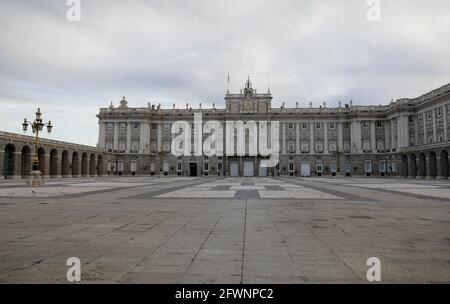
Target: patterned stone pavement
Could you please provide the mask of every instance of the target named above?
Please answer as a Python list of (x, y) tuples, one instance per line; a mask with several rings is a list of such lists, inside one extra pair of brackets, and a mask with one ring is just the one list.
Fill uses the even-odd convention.
[(66, 259), (77, 256), (82, 262), (81, 274), (82, 282), (95, 283), (366, 283), (367, 258), (378, 257), (381, 262), (382, 282), (407, 283), (450, 282), (450, 208), (449, 181), (361, 178), (184, 178), (178, 177), (164, 178), (137, 177), (133, 178), (104, 178), (51, 180), (44, 188), (32, 189), (24, 186), (22, 181), (0, 181), (0, 283), (66, 283)]

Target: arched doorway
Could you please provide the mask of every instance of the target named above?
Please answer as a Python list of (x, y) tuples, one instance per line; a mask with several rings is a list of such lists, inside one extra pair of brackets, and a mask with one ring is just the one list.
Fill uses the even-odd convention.
[(417, 167), (416, 156), (415, 154), (411, 154), (410, 157), (410, 161), (409, 176), (413, 177), (417, 177)]
[(97, 175), (99, 176), (101, 176), (105, 173), (103, 172), (104, 166), (103, 161), (103, 157), (102, 155), (98, 155), (97, 166)]
[(96, 155), (92, 154), (90, 156), (90, 170), (89, 172), (90, 176), (94, 176), (96, 173), (96, 163), (95, 156)]
[(436, 178), (437, 174), (437, 168), (436, 153), (433, 151), (431, 151), (429, 155), (430, 159), (429, 164), (430, 169), (429, 167), (430, 177), (432, 178)]
[(72, 177), (78, 177), (79, 173), (79, 157), (78, 152), (73, 152), (72, 157)]
[(15, 151), (16, 153), (15, 147), (13, 144), (9, 144), (5, 146), (4, 155), (4, 170), (3, 174), (5, 179), (12, 178), (14, 178), (15, 174), (15, 160), (16, 162), (15, 155)]
[(82, 177), (83, 176), (87, 176), (88, 174), (88, 164), (87, 155), (88, 154), (84, 153), (82, 155), (81, 172)]
[(30, 176), (30, 172), (32, 169), (32, 161), (31, 150), (29, 146), (25, 146), (22, 148), (21, 163), (21, 174), (22, 178), (26, 178)]
[(402, 174), (404, 177), (408, 177), (408, 159), (407, 155), (403, 155), (401, 156), (402, 158)]
[(44, 176), (48, 175), (48, 169), (45, 164), (45, 149), (42, 147), (41, 146), (38, 150), (39, 168), (38, 168), (41, 173), (42, 176)]
[(56, 178), (58, 175), (58, 153), (56, 149), (52, 149), (50, 153), (50, 177), (52, 178)]
[(419, 171), (418, 176), (422, 177), (420, 178), (425, 178), (426, 176), (426, 157), (424, 153), (421, 153), (419, 157)]
[(449, 176), (449, 167), (448, 152), (445, 150), (443, 150), (440, 154), (440, 166), (441, 170), (440, 175), (441, 176), (444, 178), (448, 178)]
[(61, 163), (61, 176), (63, 177), (67, 177), (69, 174), (69, 157), (67, 149), (62, 152)]

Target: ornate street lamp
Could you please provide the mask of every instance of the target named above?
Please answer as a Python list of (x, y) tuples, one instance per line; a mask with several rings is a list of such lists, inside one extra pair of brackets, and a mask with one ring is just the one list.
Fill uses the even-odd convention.
[(50, 120), (48, 123), (43, 123), (41, 118), (42, 114), (39, 108), (37, 109), (35, 121), (31, 122), (25, 118), (22, 126), (25, 133), (30, 125), (35, 136), (35, 149), (33, 167), (30, 173), (32, 177), (30, 183), (32, 187), (38, 187), (42, 185), (41, 173), (39, 169), (39, 157), (38, 153), (39, 145), (39, 132), (43, 130), (44, 126), (48, 127), (46, 132), (51, 133), (53, 126)]

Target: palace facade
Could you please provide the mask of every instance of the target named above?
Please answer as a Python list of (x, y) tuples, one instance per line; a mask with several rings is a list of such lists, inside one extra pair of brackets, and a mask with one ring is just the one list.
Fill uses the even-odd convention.
[[(225, 108), (215, 108), (203, 109), (201, 104), (194, 110), (187, 103), (185, 108), (163, 109), (160, 104), (131, 109), (124, 97), (118, 107), (101, 108), (99, 115), (99, 138), (98, 147), (114, 155), (106, 165), (106, 173), (113, 175), (161, 175), (198, 176), (202, 175), (243, 176), (333, 176), (337, 175), (358, 176), (396, 176), (449, 179), (450, 129), (450, 84), (413, 99), (399, 99), (387, 105), (373, 106), (359, 106), (350, 102), (331, 109), (325, 104), (319, 108), (303, 107), (288, 108), (284, 106), (273, 108), (270, 90), (264, 93), (256, 92), (249, 79), (242, 90), (236, 94), (226, 93), (225, 98)], [(264, 168), (259, 165), (265, 157), (246, 155), (242, 156), (228, 155), (207, 157), (203, 156), (186, 156), (176, 157), (170, 152), (172, 140), (175, 135), (171, 133), (172, 124), (177, 121), (193, 122), (195, 113), (202, 113), (203, 121), (219, 121), (225, 130), (227, 121), (279, 121), (280, 162), (275, 168)], [(203, 134), (205, 139), (210, 134)]]

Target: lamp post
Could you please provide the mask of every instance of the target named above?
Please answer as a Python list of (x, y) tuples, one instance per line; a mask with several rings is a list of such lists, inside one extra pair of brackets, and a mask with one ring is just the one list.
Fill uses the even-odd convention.
[(51, 133), (53, 126), (50, 120), (48, 123), (43, 123), (41, 118), (42, 114), (39, 108), (37, 109), (35, 121), (31, 122), (25, 118), (22, 124), (23, 130), (25, 133), (30, 125), (35, 136), (35, 147), (34, 160), (32, 170), (30, 173), (31, 175), (30, 185), (33, 187), (40, 187), (43, 183), (41, 177), (41, 173), (39, 169), (39, 157), (38, 153), (39, 145), (39, 132), (43, 130), (44, 126), (47, 126), (47, 133)]

